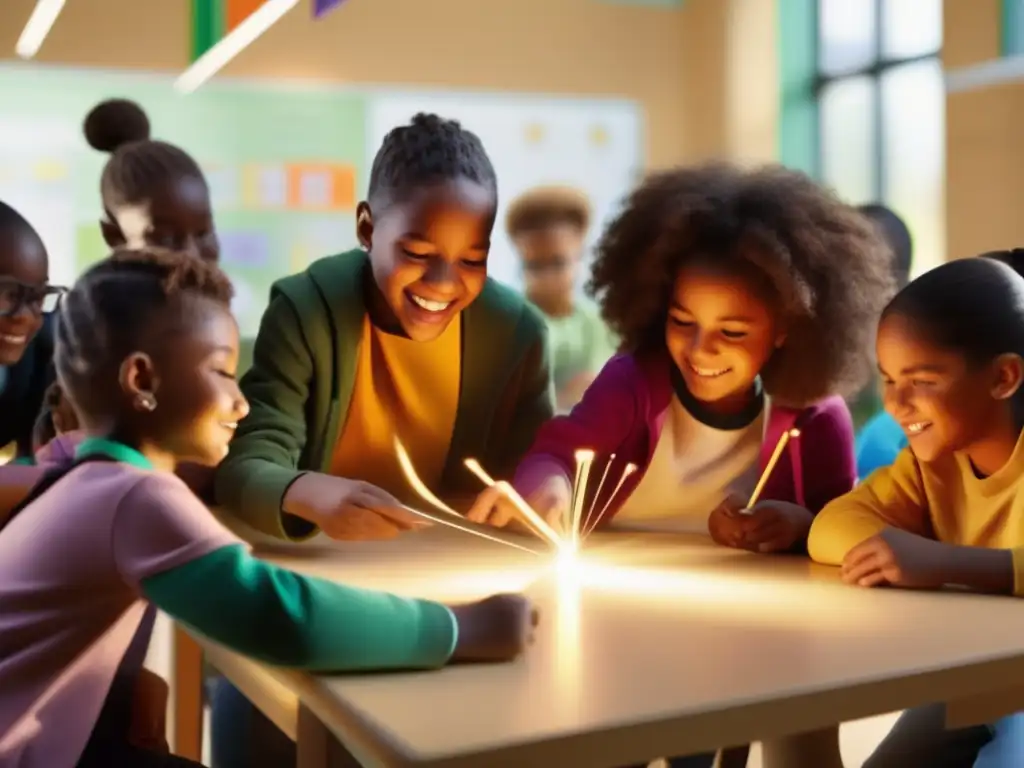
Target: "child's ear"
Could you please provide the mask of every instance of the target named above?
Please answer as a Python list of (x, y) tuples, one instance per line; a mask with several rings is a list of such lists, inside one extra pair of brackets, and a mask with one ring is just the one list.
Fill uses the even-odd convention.
[(356, 230), (357, 238), (361, 246), (365, 251), (369, 252), (372, 247), (373, 223), (372, 213), (369, 206), (368, 202), (362, 200), (358, 205), (356, 211)]
[(118, 381), (122, 390), (137, 410), (149, 411), (156, 410), (156, 392), (159, 382), (154, 364), (150, 356), (142, 352), (133, 352), (123, 360), (119, 369)]
[(1008, 399), (1016, 393), (1024, 382), (1024, 361), (1018, 354), (1008, 353), (997, 357), (994, 363), (994, 379), (991, 390), (992, 395), (995, 399), (1002, 400)]
[(119, 227), (114, 223), (105, 218), (100, 220), (100, 226), (103, 238), (106, 243), (112, 250), (125, 245), (126, 241)]

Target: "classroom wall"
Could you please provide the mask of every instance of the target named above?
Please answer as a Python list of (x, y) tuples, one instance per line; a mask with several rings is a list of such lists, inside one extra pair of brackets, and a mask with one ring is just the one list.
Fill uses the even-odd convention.
[[(982, 251), (1024, 244), (1024, 172), (1024, 143), (1021, 139), (1020, 127), (1024, 122), (1024, 82), (1017, 82), (947, 95), (946, 195), (948, 255), (953, 258), (975, 255)], [(993, 60), (1000, 57), (1001, 0), (946, 0), (944, 4), (944, 64), (948, 71)]]
[[(762, 161), (776, 157), (777, 94), (775, 0), (687, 0), (678, 7), (608, 0), (353, 0), (320, 22), (311, 21), (306, 1), (228, 66), (225, 75), (314, 79), (349, 84), (408, 85), (582, 95), (614, 95), (636, 100), (646, 112), (647, 162), (653, 167), (716, 156)], [(187, 65), (190, 20), (187, 0), (144, 2), (137, 0), (92, 0), (68, 3), (38, 55), (39, 62), (150, 70), (180, 70)], [(12, 57), (14, 44), (35, 0), (4, 0), (0, 5), (0, 57)]]

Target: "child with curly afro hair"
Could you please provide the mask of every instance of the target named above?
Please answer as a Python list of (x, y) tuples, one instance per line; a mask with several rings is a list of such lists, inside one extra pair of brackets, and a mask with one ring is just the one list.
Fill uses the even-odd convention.
[[(622, 340), (622, 352), (607, 364), (571, 414), (548, 422), (516, 472), (515, 487), (550, 522), (566, 521), (575, 473), (575, 451), (593, 449), (596, 464), (611, 463), (604, 484), (590, 483), (591, 525), (707, 532), (719, 544), (766, 553), (804, 549), (813, 515), (829, 501), (853, 488), (856, 479), (852, 422), (843, 396), (856, 393), (872, 372), (871, 343), (882, 307), (894, 292), (890, 253), (865, 217), (801, 173), (777, 167), (747, 170), (722, 163), (653, 174), (633, 192), (598, 244), (589, 290), (600, 302), (603, 318)], [(471, 518), (502, 526), (515, 519), (515, 511), (496, 488), (479, 497)], [(781, 437), (792, 435), (752, 509), (744, 508)], [(616, 481), (632, 466), (620, 487)]]

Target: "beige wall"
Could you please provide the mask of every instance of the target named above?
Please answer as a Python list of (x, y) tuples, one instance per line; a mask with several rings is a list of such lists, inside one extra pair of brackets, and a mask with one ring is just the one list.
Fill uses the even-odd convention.
[[(637, 100), (646, 111), (648, 164), (658, 166), (718, 155), (767, 160), (775, 155), (776, 98), (774, 0), (688, 0), (681, 9), (618, 5), (600, 0), (354, 0), (319, 23), (310, 20), (305, 1), (225, 69), (225, 75), (305, 78), (352, 84), (395, 84), (472, 89), (507, 89), (521, 92), (619, 96)], [(182, 70), (187, 64), (190, 19), (187, 0), (70, 0), (38, 56), (40, 62), (152, 70)], [(35, 0), (1, 0), (0, 5), (0, 56), (12, 56), (14, 44)]]
[[(947, 225), (948, 253), (951, 258), (975, 255), (983, 251), (1024, 244), (1024, 173), (1024, 142), (1021, 137), (1021, 127), (1024, 123), (1024, 81), (949, 95), (947, 99)], [(989, 61), (999, 56), (1000, 18), (1000, 0), (945, 0), (944, 64), (948, 70)]]

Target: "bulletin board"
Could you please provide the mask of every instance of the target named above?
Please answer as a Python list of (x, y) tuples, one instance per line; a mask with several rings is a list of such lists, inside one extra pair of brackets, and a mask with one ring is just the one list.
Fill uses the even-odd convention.
[[(187, 97), (173, 91), (171, 76), (14, 64), (0, 65), (0, 99), (6, 106), (0, 124), (0, 198), (26, 215), (46, 241), (51, 257), (51, 280), (65, 284), (106, 253), (97, 222), (100, 217), (99, 178), (107, 156), (89, 149), (80, 130), (85, 115), (100, 100), (115, 97), (137, 100), (149, 114), (154, 136), (182, 146), (200, 162), (210, 182), (225, 268), (236, 287), (235, 311), (244, 336), (254, 336), (274, 280), (302, 269), (319, 257), (354, 247), (354, 207), (364, 192), (372, 159), (386, 131), (424, 109), (461, 120), (480, 135), (496, 167), (503, 204), (527, 187), (542, 183), (577, 184), (593, 197), (598, 223), (609, 216), (642, 167), (640, 114), (632, 103), (614, 100), (559, 99), (519, 96), (347, 89), (282, 81), (215, 80)], [(499, 224), (491, 262), (494, 276), (515, 286), (521, 283), (516, 260)]]

